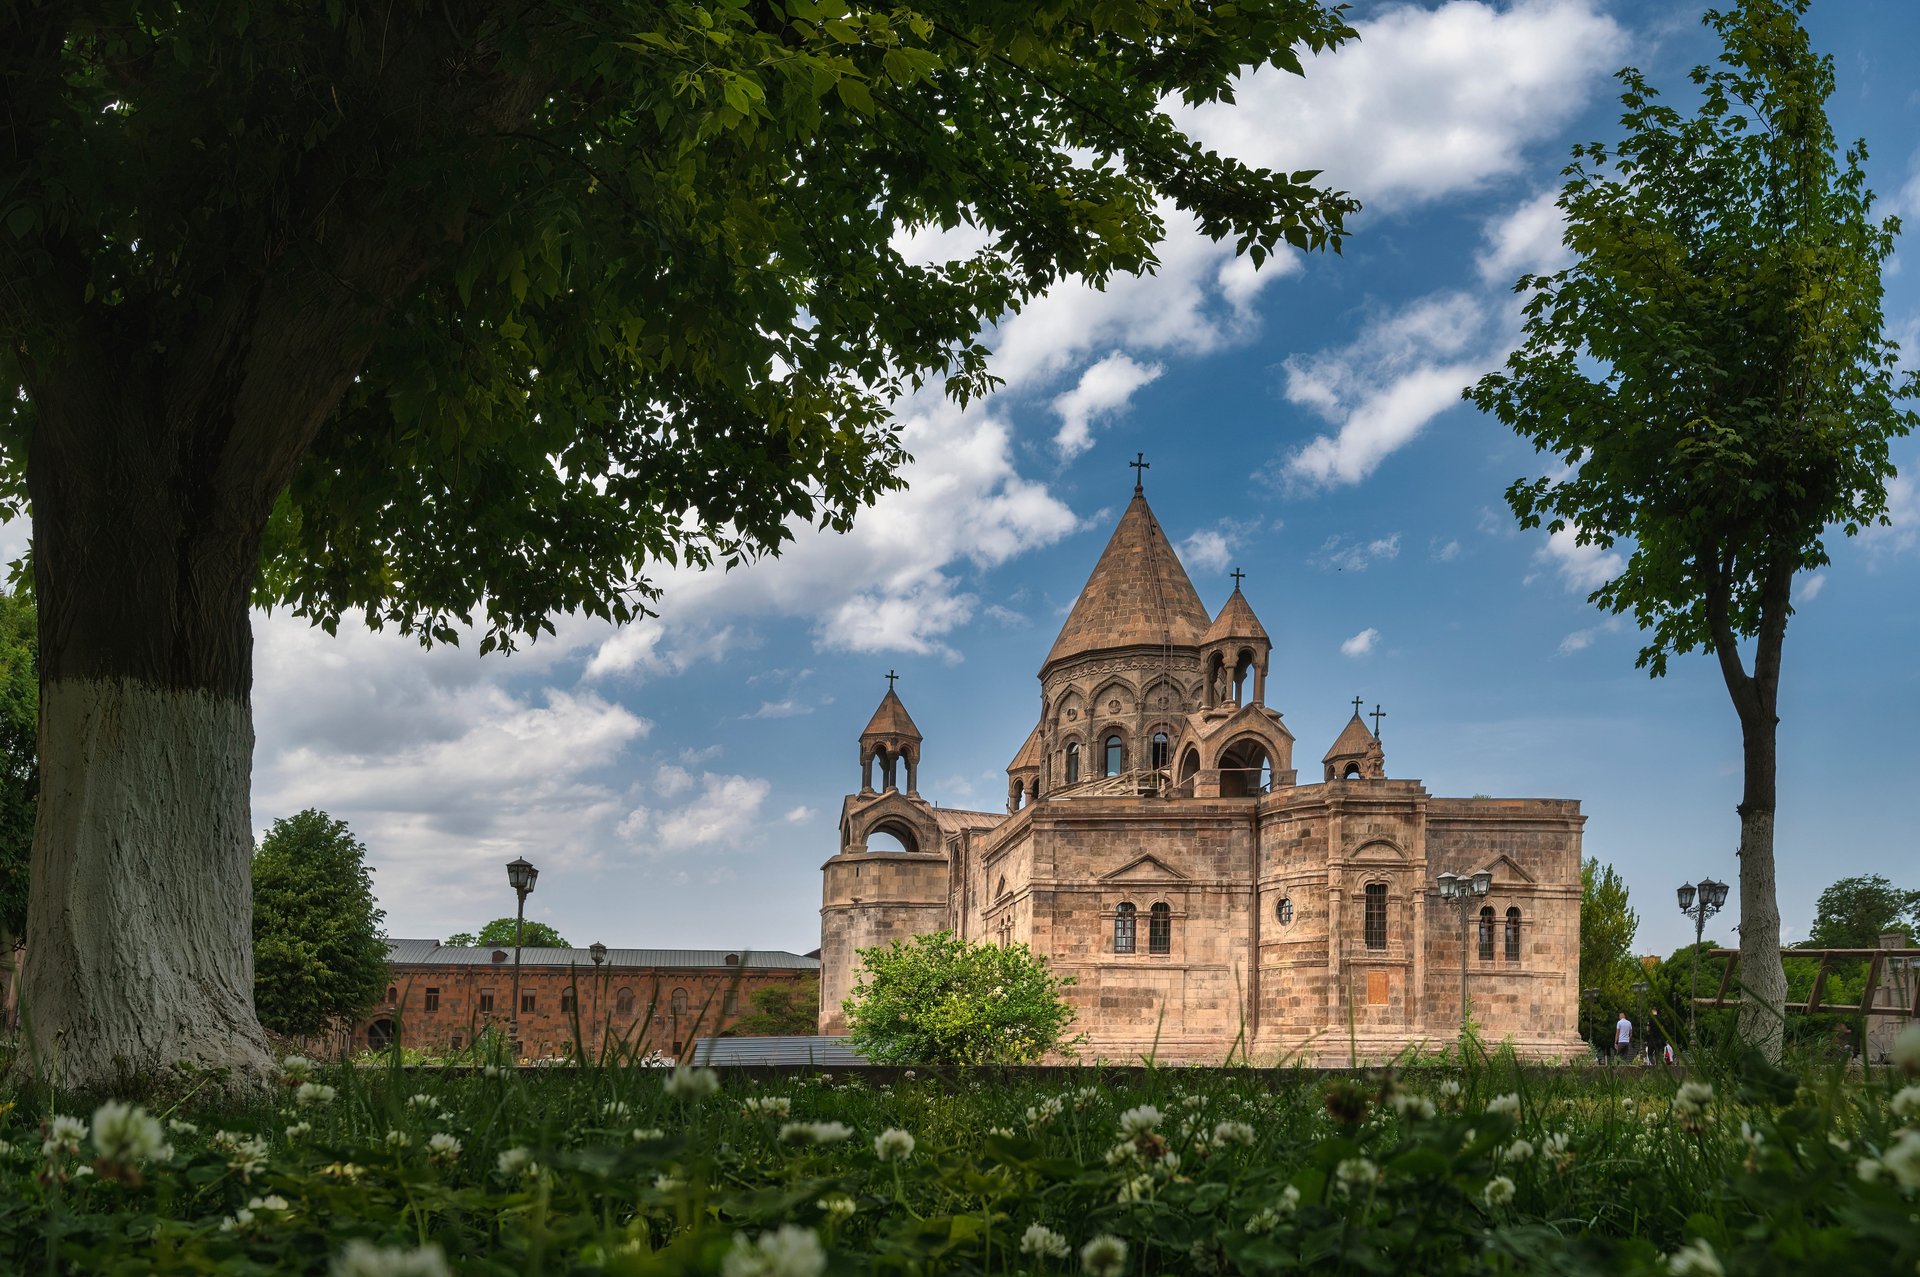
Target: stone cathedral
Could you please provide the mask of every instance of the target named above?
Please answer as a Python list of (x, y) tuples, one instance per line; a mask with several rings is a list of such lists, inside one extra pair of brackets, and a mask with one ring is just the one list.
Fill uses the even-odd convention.
[[(1418, 1043), (1444, 1044), (1460, 1031), (1463, 945), (1470, 1012), (1487, 1042), (1507, 1040), (1527, 1059), (1577, 1056), (1581, 816), (1577, 800), (1434, 797), (1418, 780), (1389, 778), (1380, 739), (1356, 710), (1304, 784), (1293, 763), (1294, 737), (1269, 699), (1270, 639), (1238, 585), (1211, 618), (1136, 482), (1132, 499), (1040, 668), (1040, 719), (1012, 757), (1005, 814), (939, 808), (917, 792), (923, 737), (891, 685), (859, 740), (861, 787), (842, 804), (838, 852), (822, 866), (821, 1032), (844, 1033), (841, 1005), (854, 984), (858, 949), (945, 929), (976, 941), (1023, 941), (1069, 976), (1086, 1058), (1218, 1064), (1231, 1052), (1256, 1063), (1379, 1061)], [(1491, 875), (1485, 895), (1442, 898), (1438, 875)]]

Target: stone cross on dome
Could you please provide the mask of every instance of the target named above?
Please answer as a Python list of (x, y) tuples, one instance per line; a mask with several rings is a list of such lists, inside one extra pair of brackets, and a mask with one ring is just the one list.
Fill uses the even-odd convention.
[(1368, 717), (1372, 717), (1374, 724), (1373, 730), (1377, 741), (1380, 737), (1380, 719), (1388, 715), (1377, 702), (1375, 709)]
[(1237, 568), (1229, 574), (1235, 583), (1235, 590), (1238, 591), (1246, 574), (1241, 570)]
[(886, 677), (889, 684), (889, 692), (893, 691), (895, 682), (899, 676), (895, 672), (890, 670)]
[(1151, 463), (1144, 462), (1144, 452), (1136, 452), (1136, 462), (1128, 463), (1130, 467), (1136, 469), (1136, 495), (1143, 495), (1143, 473), (1145, 469), (1151, 468)]

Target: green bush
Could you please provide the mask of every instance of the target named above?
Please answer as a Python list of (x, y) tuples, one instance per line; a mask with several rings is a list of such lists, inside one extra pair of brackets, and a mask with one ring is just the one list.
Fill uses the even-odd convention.
[(844, 1005), (852, 1046), (877, 1063), (922, 1064), (1028, 1064), (1056, 1052), (1070, 1052), (1074, 1043), (1065, 1036), (1075, 1014), (1060, 992), (1074, 980), (1051, 974), (1046, 959), (1023, 944), (975, 944), (945, 932), (913, 937), (912, 942), (858, 950), (862, 974)]

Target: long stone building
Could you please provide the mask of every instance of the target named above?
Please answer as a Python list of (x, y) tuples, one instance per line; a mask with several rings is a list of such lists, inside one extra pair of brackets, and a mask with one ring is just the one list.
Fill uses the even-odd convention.
[[(1356, 710), (1304, 784), (1295, 768), (1293, 735), (1268, 701), (1271, 641), (1239, 587), (1210, 616), (1137, 484), (1131, 501), (1040, 668), (1040, 718), (1011, 761), (1005, 814), (937, 808), (917, 792), (923, 737), (891, 685), (859, 740), (860, 788), (843, 801), (838, 852), (823, 865), (821, 1032), (845, 1032), (842, 1004), (856, 982), (857, 950), (947, 928), (968, 939), (1026, 943), (1077, 982), (1071, 992), (1088, 1057), (1217, 1063), (1227, 1057), (1329, 1063), (1386, 1058), (1415, 1044), (1451, 1041), (1460, 1031), (1463, 945), (1472, 1015), (1484, 1037), (1532, 1058), (1569, 1057), (1585, 1050), (1577, 1035), (1581, 816), (1577, 800), (1434, 797), (1418, 780), (1389, 778), (1380, 741)], [(1442, 897), (1439, 876), (1484, 873), (1485, 896)]]

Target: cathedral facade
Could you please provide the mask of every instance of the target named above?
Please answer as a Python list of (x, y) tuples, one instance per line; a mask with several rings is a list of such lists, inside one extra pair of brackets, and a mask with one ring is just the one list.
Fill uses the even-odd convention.
[(1577, 800), (1434, 797), (1419, 781), (1388, 778), (1383, 748), (1359, 708), (1304, 783), (1293, 762), (1294, 736), (1266, 700), (1272, 643), (1238, 586), (1211, 617), (1138, 486), (1040, 669), (1040, 718), (1011, 761), (1006, 813), (939, 808), (917, 792), (922, 735), (891, 686), (859, 740), (861, 788), (843, 801), (837, 853), (823, 865), (821, 1032), (841, 1033), (861, 949), (944, 929), (975, 941), (1025, 942), (1068, 976), (1086, 1057), (1196, 1063), (1380, 1061), (1425, 1042), (1438, 1046), (1459, 1035), (1463, 960), (1468, 1009), (1485, 1041), (1508, 1041), (1527, 1059), (1583, 1054), (1577, 1033), (1581, 826)]

